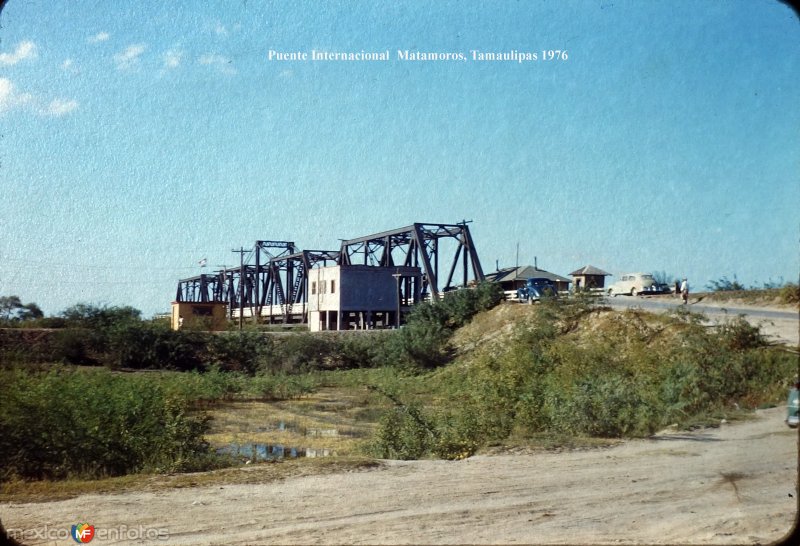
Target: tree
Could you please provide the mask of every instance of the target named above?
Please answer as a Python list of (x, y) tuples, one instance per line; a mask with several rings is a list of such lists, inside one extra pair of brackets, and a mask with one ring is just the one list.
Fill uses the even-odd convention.
[(33, 303), (29, 303), (24, 305), (23, 305), (19, 312), (19, 316), (20, 320), (32, 320), (42, 318), (44, 317), (44, 314), (37, 304)]
[(12, 320), (19, 308), (22, 307), (22, 302), (18, 296), (4, 296), (0, 298), (0, 319), (5, 321)]
[(89, 304), (79, 303), (68, 308), (60, 314), (73, 326), (89, 328), (106, 328), (126, 323), (135, 323), (141, 321), (141, 311), (129, 306), (124, 306), (120, 307), (114, 306), (110, 307), (106, 305), (101, 306)]
[(655, 282), (660, 285), (672, 285), (676, 280), (675, 276), (667, 273), (667, 272), (663, 270), (661, 271), (653, 271), (652, 275)]
[(717, 280), (713, 280), (705, 286), (709, 290), (717, 292), (722, 291), (735, 291), (746, 290), (746, 287), (738, 281), (738, 280), (735, 274), (733, 281), (729, 280), (726, 275)]
[(44, 314), (37, 304), (33, 303), (23, 304), (21, 300), (17, 295), (0, 297), (0, 320), (16, 322), (42, 318)]

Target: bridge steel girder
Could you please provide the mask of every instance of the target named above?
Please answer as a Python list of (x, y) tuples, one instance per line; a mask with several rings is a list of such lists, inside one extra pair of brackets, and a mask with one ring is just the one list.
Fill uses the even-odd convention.
[[(470, 280), (470, 268), (472, 279), (477, 282), (484, 281), (484, 274), (467, 223), (463, 222), (458, 224), (434, 224), (416, 223), (409, 226), (362, 237), (342, 241), (339, 261), (340, 265), (369, 265), (379, 267), (393, 267), (398, 265), (420, 267), (422, 271), (422, 277), (415, 282), (420, 282), (419, 289), (413, 291), (424, 299), (428, 294), (437, 299), (442, 293), (453, 288), (453, 275), (462, 258), (463, 286), (467, 286)], [(451, 238), (457, 246), (445, 284), (440, 287), (440, 260), (449, 258), (441, 255), (440, 241)], [(395, 257), (396, 253), (402, 259), (399, 264)]]
[[(331, 265), (364, 265), (376, 267), (419, 267), (423, 275), (404, 279), (401, 291), (410, 302), (417, 303), (429, 296), (438, 299), (443, 293), (453, 288), (454, 275), (460, 264), (462, 272), (461, 286), (467, 286), (471, 280), (478, 282), (484, 281), (483, 271), (466, 221), (458, 224), (415, 223), (409, 226), (349, 240), (343, 240), (339, 250), (297, 250), (293, 241), (257, 240), (242, 266), (179, 280), (176, 295), (177, 302), (226, 302), (230, 318), (234, 309), (248, 307), (252, 317), (262, 317), (265, 305), (270, 307), (270, 322), (276, 317), (286, 324), (293, 317), (292, 306), (303, 304), (302, 319), (307, 323), (308, 270)], [(440, 242), (447, 241), (456, 245), (454, 254), (446, 254)], [(440, 276), (440, 265), (449, 265), (447, 277)], [(273, 315), (272, 310), (275, 305), (281, 306), (280, 316)], [(443, 277), (444, 285), (440, 286)]]
[(220, 288), (220, 278), (218, 274), (201, 274), (201, 275), (179, 281), (175, 301), (180, 302), (216, 302), (225, 301)]
[(282, 322), (287, 323), (291, 319), (293, 306), (299, 304), (303, 306), (303, 321), (307, 322), (307, 311), (306, 307), (308, 291), (308, 270), (318, 267), (338, 264), (339, 252), (330, 250), (304, 250), (295, 253), (274, 258), (269, 262), (269, 269), (270, 273), (266, 279), (266, 293), (271, 299), (262, 301), (262, 305), (273, 305), (277, 304), (281, 306)]

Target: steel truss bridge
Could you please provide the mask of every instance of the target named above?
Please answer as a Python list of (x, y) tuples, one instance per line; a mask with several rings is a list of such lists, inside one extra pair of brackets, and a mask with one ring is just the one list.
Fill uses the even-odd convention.
[(421, 276), (404, 278), (400, 290), (403, 301), (414, 303), (431, 298), (438, 299), (445, 292), (485, 280), (483, 271), (466, 221), (455, 224), (430, 224), (420, 223), (380, 233), (342, 241), (340, 250), (297, 250), (294, 242), (265, 240), (256, 241), (252, 249), (242, 252), (241, 266), (179, 280), (176, 295), (176, 302), (226, 303), (230, 316), (259, 317), (264, 321), (273, 323), (307, 322), (308, 273), (311, 269), (335, 265), (357, 265), (386, 268), (399, 267), (416, 267), (420, 269)]

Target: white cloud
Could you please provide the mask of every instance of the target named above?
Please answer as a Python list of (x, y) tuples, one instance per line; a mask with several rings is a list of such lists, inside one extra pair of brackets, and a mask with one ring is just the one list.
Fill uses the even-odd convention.
[(224, 56), (215, 54), (206, 54), (199, 57), (198, 62), (202, 65), (212, 66), (217, 68), (221, 72), (227, 74), (235, 74), (237, 73), (236, 69), (232, 66), (232, 61), (228, 58)]
[(66, 58), (62, 63), (60, 67), (64, 71), (74, 73), (80, 73), (79, 69), (76, 67), (74, 61), (70, 58)]
[(0, 113), (22, 107), (31, 102), (33, 96), (28, 93), (21, 93), (17, 91), (13, 83), (6, 78), (0, 78)]
[(72, 112), (79, 106), (77, 100), (54, 99), (44, 107), (38, 107), (37, 105), (44, 101), (39, 98), (29, 93), (19, 92), (11, 81), (6, 78), (0, 78), (0, 114), (17, 109), (28, 109), (40, 115), (54, 116), (59, 117)]
[(164, 69), (173, 69), (179, 67), (182, 61), (184, 54), (183, 50), (176, 49), (172, 49), (165, 52), (163, 56), (163, 65)]
[(88, 43), (97, 43), (107, 41), (110, 37), (110, 33), (102, 31), (86, 39)]
[(117, 69), (126, 69), (135, 66), (139, 61), (139, 57), (143, 54), (146, 49), (147, 45), (142, 43), (140, 44), (134, 44), (129, 46), (123, 51), (114, 55), (114, 59), (117, 65)]
[(70, 100), (58, 99), (58, 98), (51, 101), (48, 106), (39, 112), (43, 115), (49, 115), (57, 117), (60, 117), (73, 111), (78, 107), (78, 103), (75, 99)]
[(0, 65), (7, 66), (14, 65), (23, 60), (36, 58), (38, 56), (36, 44), (31, 41), (24, 41), (19, 43), (13, 53), (0, 53)]

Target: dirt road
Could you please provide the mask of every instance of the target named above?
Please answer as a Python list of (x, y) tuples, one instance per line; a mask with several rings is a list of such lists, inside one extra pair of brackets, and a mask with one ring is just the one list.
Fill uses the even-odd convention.
[[(800, 314), (797, 309), (787, 305), (782, 306), (770, 305), (753, 305), (741, 302), (718, 302), (708, 301), (703, 295), (690, 298), (690, 305), (685, 309), (706, 315), (709, 324), (720, 324), (741, 315), (752, 324), (760, 326), (762, 331), (769, 341), (796, 347), (800, 344)], [(681, 308), (680, 300), (669, 296), (635, 297), (622, 297), (606, 298), (605, 303), (613, 308), (621, 309), (638, 307), (651, 312), (664, 312)]]
[(264, 485), (231, 485), (105, 495), (88, 495), (65, 501), (0, 506), (0, 517), (8, 528), (26, 529), (26, 544), (45, 544), (44, 531), (62, 530), (86, 521), (100, 532), (123, 528), (123, 540), (95, 539), (92, 544), (137, 544), (136, 536), (164, 536), (166, 544), (383, 543), (767, 543), (781, 538), (792, 528), (797, 512), (797, 433), (783, 424), (784, 407), (759, 411), (755, 420), (690, 432), (661, 433), (652, 439), (630, 441), (611, 447), (557, 453), (549, 452), (474, 457), (461, 461), (387, 462), (376, 470), (294, 478)]

